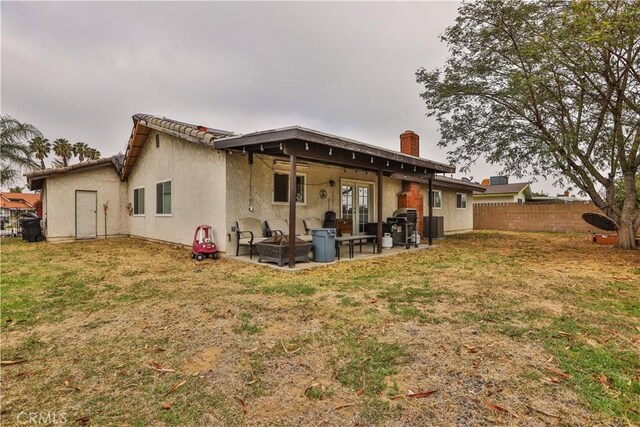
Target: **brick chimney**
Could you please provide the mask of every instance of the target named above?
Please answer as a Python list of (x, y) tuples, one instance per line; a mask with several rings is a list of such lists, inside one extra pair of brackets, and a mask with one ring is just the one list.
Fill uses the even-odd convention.
[(402, 153), (414, 156), (419, 158), (419, 137), (414, 131), (407, 130), (400, 135), (400, 145)]
[[(416, 182), (402, 181), (402, 192), (398, 194), (398, 208), (413, 208), (417, 210), (417, 231), (421, 237), (423, 233), (424, 198), (420, 190), (420, 184)], [(413, 131), (407, 130), (400, 135), (400, 151), (404, 154), (412, 155), (419, 158), (419, 136)]]

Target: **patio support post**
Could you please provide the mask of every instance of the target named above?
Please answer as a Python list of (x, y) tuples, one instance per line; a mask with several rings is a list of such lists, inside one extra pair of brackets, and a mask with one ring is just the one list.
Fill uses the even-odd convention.
[(296, 214), (296, 194), (297, 158), (296, 154), (291, 154), (290, 157), (289, 190), (289, 244), (289, 257), (288, 264), (289, 268), (295, 268), (295, 236)]
[(382, 222), (383, 212), (383, 171), (378, 169), (378, 181), (377, 188), (378, 186), (377, 197), (377, 236), (376, 240), (377, 244), (377, 252), (378, 254), (382, 253), (382, 242), (383, 226)]
[(428, 221), (427, 225), (428, 229), (428, 242), (429, 246), (432, 246), (433, 242), (432, 230), (433, 212), (433, 201), (434, 203), (433, 194), (433, 179), (431, 176), (428, 181), (428, 201), (429, 205), (428, 210)]

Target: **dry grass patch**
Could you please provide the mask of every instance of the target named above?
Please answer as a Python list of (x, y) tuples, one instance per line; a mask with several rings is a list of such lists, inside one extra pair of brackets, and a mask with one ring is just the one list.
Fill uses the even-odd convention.
[(291, 274), (228, 259), (192, 262), (188, 249), (130, 239), (51, 245), (2, 240), (2, 359), (24, 361), (1, 369), (3, 423), (11, 424), (19, 412), (62, 411), (72, 420), (88, 420), (93, 425), (392, 425), (620, 425), (640, 423), (640, 255), (588, 244), (582, 236), (523, 233), (477, 233), (447, 238), (432, 250), (346, 263)]

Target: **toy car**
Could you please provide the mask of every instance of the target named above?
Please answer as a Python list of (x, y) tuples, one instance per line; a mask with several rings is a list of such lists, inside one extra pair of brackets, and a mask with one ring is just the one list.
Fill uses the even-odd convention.
[(201, 261), (206, 257), (210, 257), (217, 260), (217, 248), (215, 243), (213, 240), (213, 236), (212, 227), (209, 225), (199, 225), (195, 231), (192, 247), (192, 258)]

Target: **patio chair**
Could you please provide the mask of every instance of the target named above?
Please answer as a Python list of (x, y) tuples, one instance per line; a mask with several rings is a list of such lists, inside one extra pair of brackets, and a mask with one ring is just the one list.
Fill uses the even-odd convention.
[(306, 227), (302, 219), (298, 218), (296, 218), (296, 236), (305, 241), (312, 241), (312, 236), (309, 231)]
[(250, 259), (252, 259), (253, 249), (256, 243), (259, 243), (265, 240), (262, 222), (256, 218), (247, 217), (237, 220), (236, 225), (236, 235), (237, 239), (236, 256), (238, 256), (240, 246), (249, 246), (249, 251)]
[(289, 230), (288, 222), (283, 219), (270, 219), (265, 221), (268, 231), (268, 232), (271, 237), (279, 235), (283, 235), (288, 234)]
[(307, 233), (308, 234), (310, 233), (312, 229), (317, 228), (323, 228), (322, 225), (322, 221), (318, 218), (314, 217), (310, 217), (305, 219), (304, 220), (304, 226)]
[[(289, 228), (288, 221), (283, 219), (271, 219), (266, 221), (267, 226), (271, 235), (271, 236), (280, 235), (289, 235)], [(307, 241), (312, 241), (312, 236), (307, 234), (305, 227), (300, 219), (296, 219), (296, 236), (302, 240)]]

